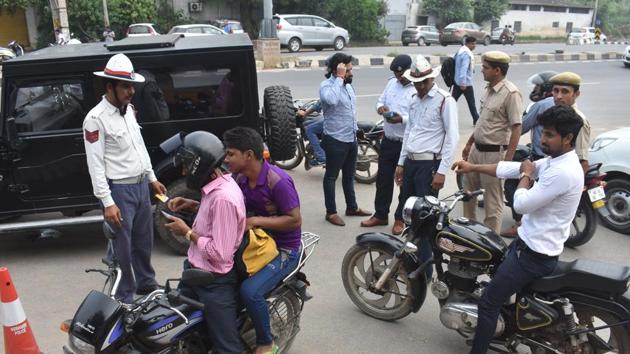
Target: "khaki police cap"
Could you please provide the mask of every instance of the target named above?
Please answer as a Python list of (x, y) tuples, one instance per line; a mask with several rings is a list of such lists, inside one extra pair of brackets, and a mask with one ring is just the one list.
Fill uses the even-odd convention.
[(581, 83), (581, 77), (578, 75), (572, 72), (562, 72), (551, 77), (550, 79), (550, 83), (554, 84), (569, 85), (574, 85), (579, 86)]
[(509, 55), (501, 51), (488, 51), (482, 55), (482, 60), (499, 63), (503, 63), (505, 64), (510, 63), (511, 59)]

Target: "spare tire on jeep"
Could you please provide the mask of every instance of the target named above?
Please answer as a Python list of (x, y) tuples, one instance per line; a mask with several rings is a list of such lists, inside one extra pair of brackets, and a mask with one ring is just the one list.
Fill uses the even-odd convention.
[(263, 130), (272, 160), (282, 161), (291, 159), (295, 156), (297, 146), (295, 109), (290, 89), (287, 86), (277, 85), (265, 88), (264, 93), (264, 106), (263, 110), (264, 118), (264, 125)]

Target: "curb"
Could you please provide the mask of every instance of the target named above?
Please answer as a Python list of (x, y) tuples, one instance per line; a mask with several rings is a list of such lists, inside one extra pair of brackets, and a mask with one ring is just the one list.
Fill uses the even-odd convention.
[[(512, 63), (557, 62), (570, 61), (589, 61), (600, 60), (623, 59), (625, 54), (614, 52), (582, 52), (579, 53), (517, 54), (510, 54)], [(327, 56), (305, 56), (303, 57), (295, 57), (288, 60), (284, 60), (276, 69), (287, 69), (300, 68), (304, 69), (313, 68), (322, 68), (326, 66), (326, 62)], [(353, 65), (360, 67), (387, 67), (391, 64), (393, 57), (388, 56), (354, 55)], [(439, 65), (450, 56), (444, 55), (428, 55), (424, 57), (433, 65)], [(477, 63), (481, 62), (481, 55), (475, 54), (475, 60)], [(262, 61), (257, 61), (257, 70), (262, 70)]]

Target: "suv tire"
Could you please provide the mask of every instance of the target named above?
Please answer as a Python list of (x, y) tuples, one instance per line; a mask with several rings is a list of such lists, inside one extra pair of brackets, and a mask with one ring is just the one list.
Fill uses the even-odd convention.
[[(167, 207), (165, 203), (157, 203), (154, 215), (154, 226), (155, 232), (169, 248), (179, 255), (186, 255), (189, 247), (189, 241), (182, 235), (174, 235), (164, 226), (168, 221), (161, 211), (172, 213)], [(170, 183), (167, 187), (167, 195), (171, 198), (179, 196), (182, 197), (195, 200), (200, 200), (200, 191), (193, 191), (187, 188), (185, 178), (180, 178)]]
[(345, 41), (343, 37), (336, 37), (333, 43), (334, 50), (339, 51), (343, 50), (345, 46)]
[(295, 109), (290, 89), (286, 86), (280, 85), (265, 88), (264, 93), (264, 131), (266, 140), (272, 160), (280, 161), (292, 159), (296, 155), (297, 142)]
[(289, 52), (298, 52), (301, 48), (301, 42), (299, 38), (295, 37), (294, 37), (290, 39), (288, 43), (288, 48)]
[(606, 206), (611, 213), (610, 220), (606, 218), (601, 218), (606, 227), (617, 232), (625, 234), (630, 234), (630, 180), (623, 178), (615, 178), (607, 181), (607, 184), (605, 189), (606, 195)]

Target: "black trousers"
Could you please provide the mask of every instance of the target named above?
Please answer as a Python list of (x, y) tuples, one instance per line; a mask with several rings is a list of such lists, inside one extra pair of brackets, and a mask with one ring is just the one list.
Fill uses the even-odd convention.
[[(376, 178), (375, 211), (374, 216), (379, 219), (387, 220), (389, 215), (390, 207), (393, 198), (394, 184), (394, 178), (395, 170), (397, 166), (402, 146), (402, 141), (392, 140), (384, 137), (381, 142), (379, 154), (377, 178)], [(396, 220), (402, 220), (402, 210), (405, 201), (401, 186), (399, 189), (398, 204), (394, 216)]]
[(473, 86), (467, 86), (463, 92), (460, 88), (456, 83), (453, 87), (452, 94), (453, 98), (457, 101), (462, 94), (463, 93), (467, 101), (468, 107), (471, 115), (473, 119), (473, 124), (477, 124), (476, 123), (479, 118), (479, 115), (476, 109), (475, 99), (474, 94)]

